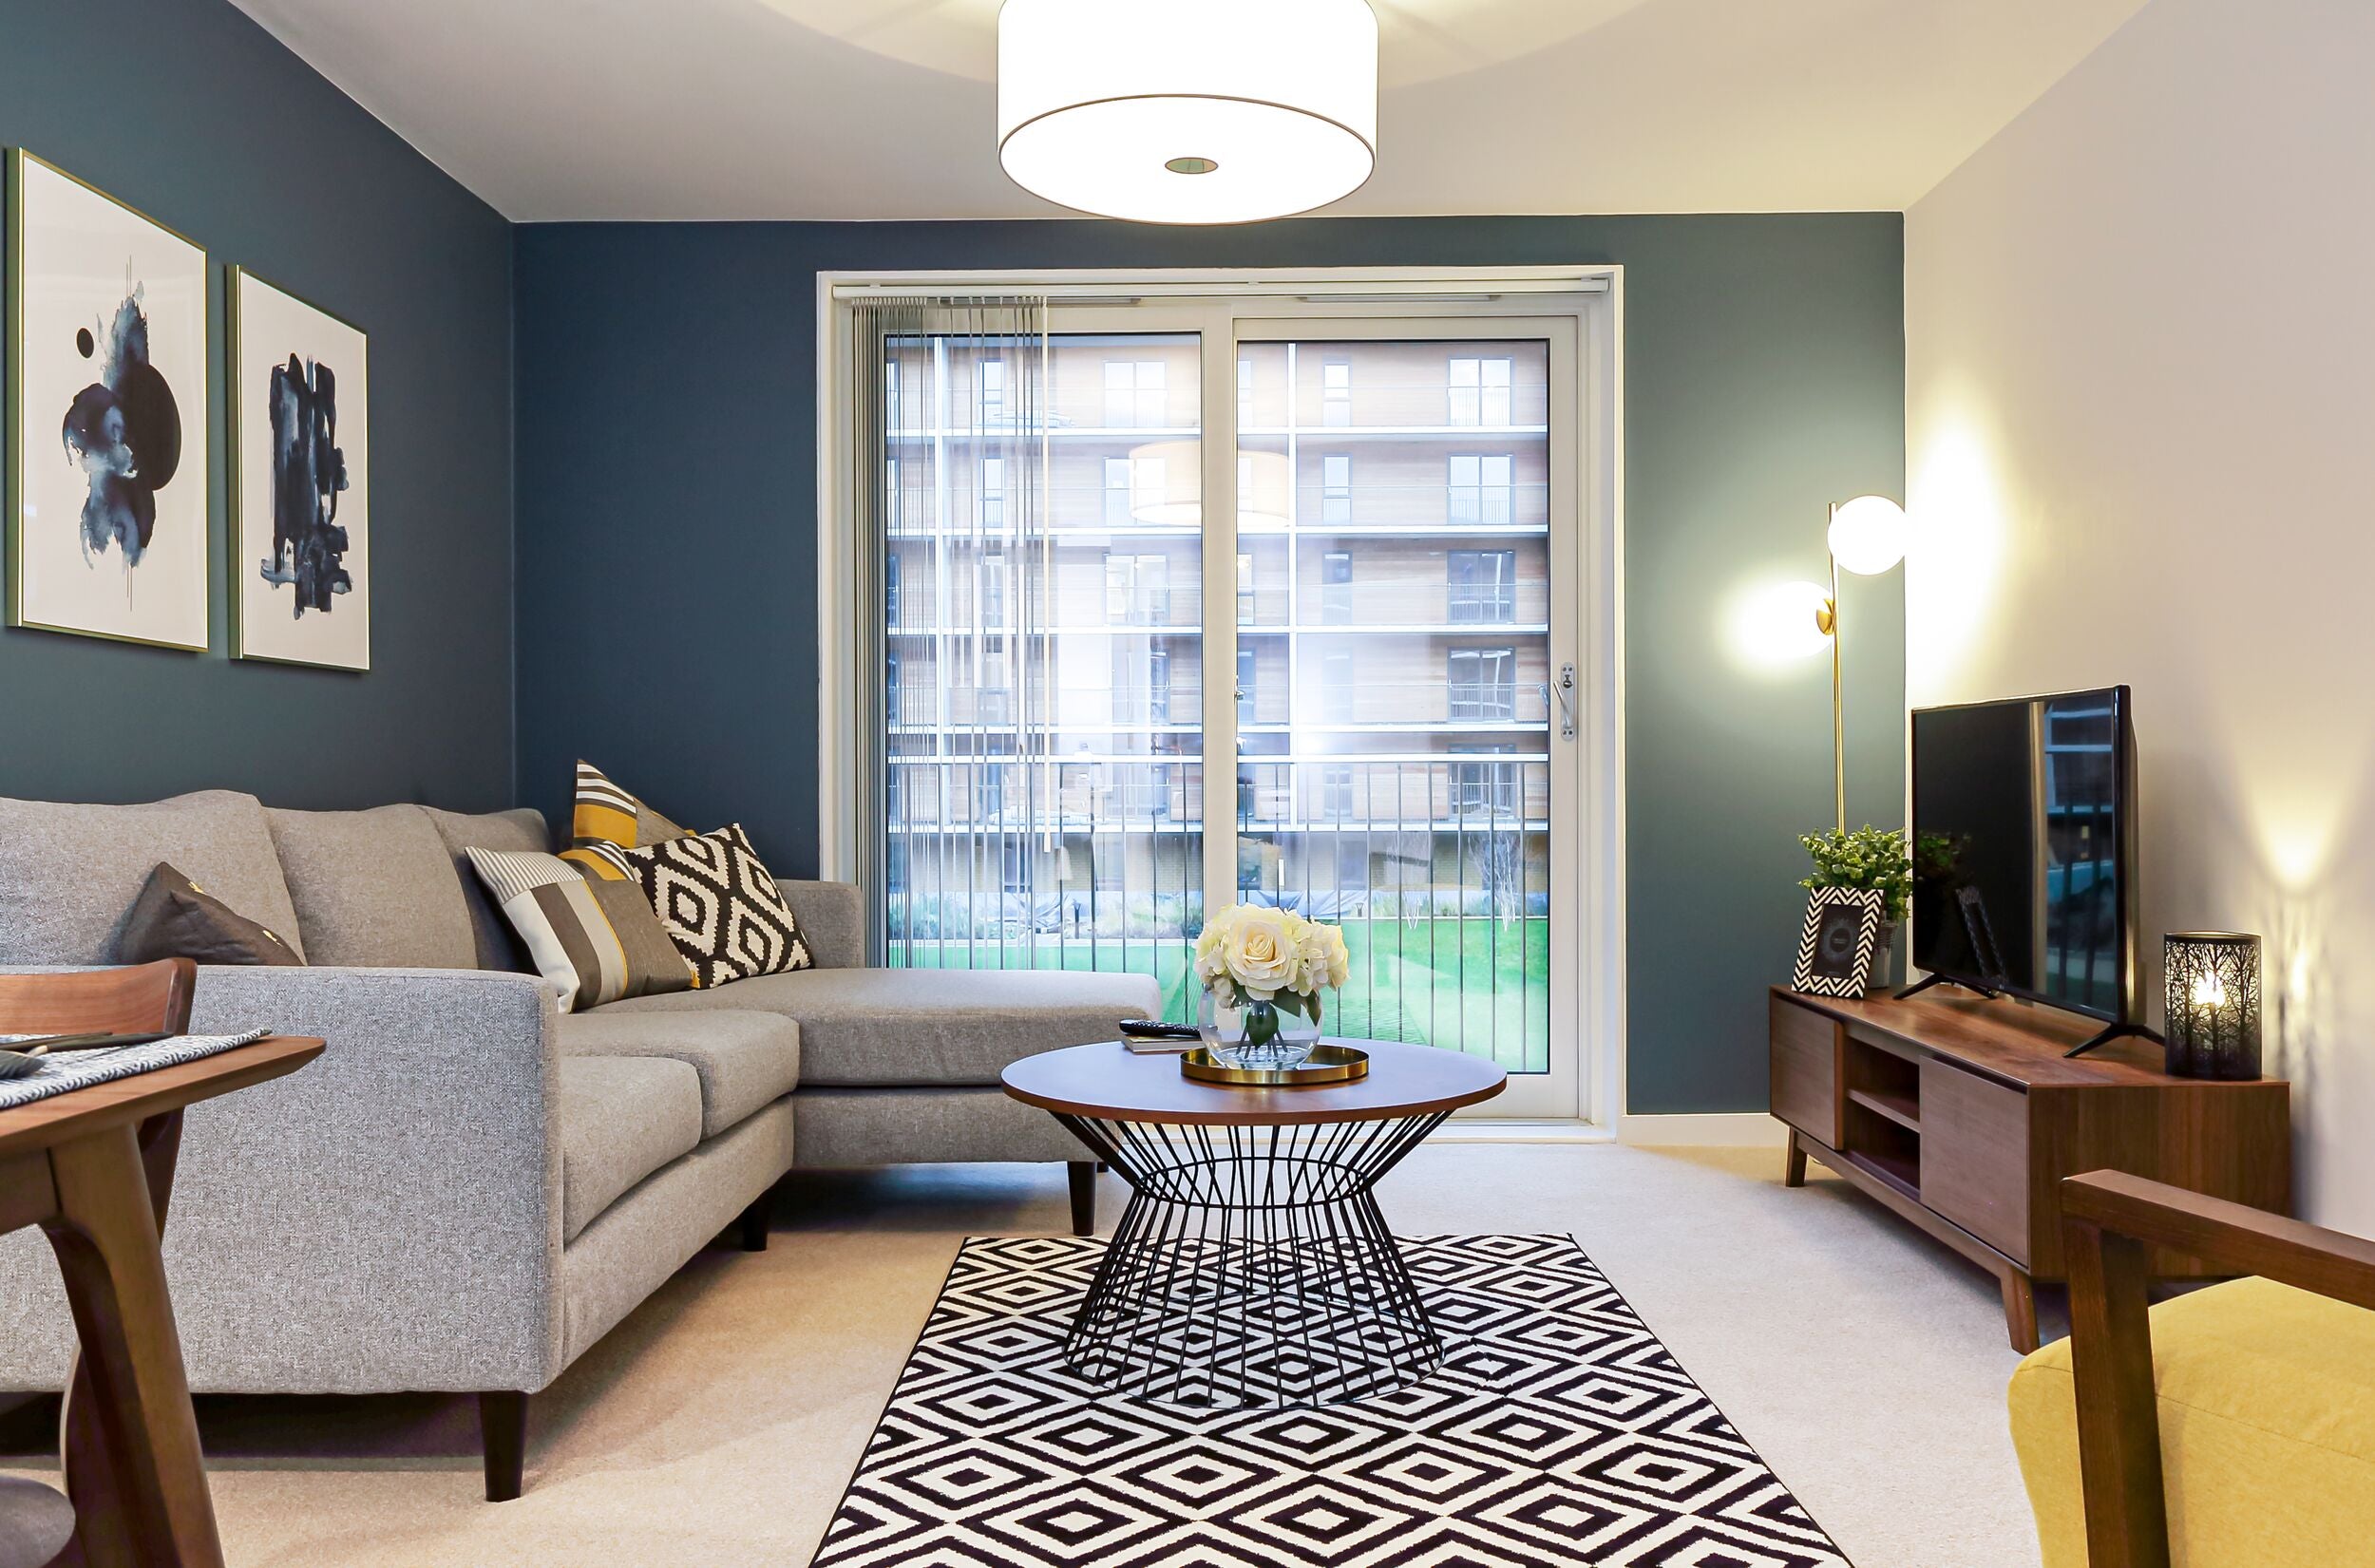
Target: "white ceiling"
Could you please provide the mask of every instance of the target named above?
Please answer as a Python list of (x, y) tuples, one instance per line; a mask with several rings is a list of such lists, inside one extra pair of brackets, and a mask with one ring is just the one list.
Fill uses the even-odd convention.
[[(439, 164), (513, 219), (934, 218), (1053, 216), (1058, 212), (1005, 180), (993, 148), (996, 0), (236, 0), (273, 33)], [(1373, 0), (1384, 33), (1378, 172), (1331, 212), (1396, 215), (1902, 209), (1920, 197), (2145, 4), (2145, 0)]]

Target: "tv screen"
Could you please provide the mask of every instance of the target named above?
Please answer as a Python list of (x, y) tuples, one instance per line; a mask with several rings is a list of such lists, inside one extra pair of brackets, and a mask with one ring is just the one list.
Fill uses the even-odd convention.
[(2134, 880), (2132, 756), (2128, 688), (1915, 710), (1911, 717), (1913, 872), (1911, 939), (1914, 965), (1964, 984), (2012, 993), (2115, 1022), (2124, 1021), (2129, 989), (2131, 888)]

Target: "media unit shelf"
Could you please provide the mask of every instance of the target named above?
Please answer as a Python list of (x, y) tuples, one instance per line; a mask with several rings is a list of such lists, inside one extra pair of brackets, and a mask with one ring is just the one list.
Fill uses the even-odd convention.
[[(1801, 1186), (1807, 1159), (1815, 1160), (1894, 1214), (1999, 1276), (2011, 1345), (2024, 1352), (2037, 1347), (2033, 1283), (2065, 1279), (2058, 1183), (2090, 1170), (2118, 1169), (2285, 1215), (2291, 1204), (2290, 1085), (2279, 1080), (2224, 1083), (2168, 1078), (2156, 1045), (2123, 1039), (2075, 1060), (2062, 1054), (2095, 1032), (2091, 1021), (2029, 1004), (1933, 991), (1910, 1000), (1814, 998), (1776, 986), (1768, 998), (1772, 1111), (1789, 1129), (1786, 1183)], [(2151, 1268), (2160, 1278), (2198, 1277), (2202, 1267), (2179, 1254), (2156, 1250)]]

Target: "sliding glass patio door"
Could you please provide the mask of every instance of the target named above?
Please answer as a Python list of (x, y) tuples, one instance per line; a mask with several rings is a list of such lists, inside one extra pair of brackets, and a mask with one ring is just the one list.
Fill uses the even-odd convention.
[(1342, 927), (1353, 957), (1351, 981), (1325, 1000), (1329, 1030), (1489, 1055), (1512, 1075), (1490, 1115), (1564, 1117), (1579, 1112), (1578, 822), (1581, 608), (1575, 420), (1561, 402), (1577, 384), (1572, 317), (1282, 318), (1202, 304), (1053, 310), (1043, 341), (911, 331), (889, 348), (896, 399), (884, 441), (882, 935), (892, 965), (1132, 970), (1156, 976), (1169, 1017), (1194, 1016), (1189, 951), (1207, 911), (1237, 900), (1279, 904)]

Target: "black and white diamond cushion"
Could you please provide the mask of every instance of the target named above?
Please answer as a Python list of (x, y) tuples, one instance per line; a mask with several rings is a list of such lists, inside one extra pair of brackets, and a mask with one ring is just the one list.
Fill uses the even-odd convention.
[(605, 845), (605, 857), (636, 878), (674, 944), (694, 971), (698, 988), (711, 989), (738, 979), (813, 968), (812, 954), (772, 877), (738, 823), (712, 833), (686, 836), (631, 851)]

